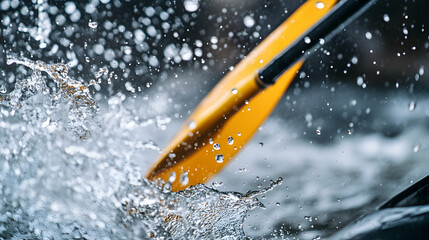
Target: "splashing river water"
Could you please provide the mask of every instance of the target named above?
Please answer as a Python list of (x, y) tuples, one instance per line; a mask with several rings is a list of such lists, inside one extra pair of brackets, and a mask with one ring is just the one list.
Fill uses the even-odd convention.
[[(140, 151), (145, 148), (158, 148), (152, 143), (137, 143), (126, 141), (126, 130), (120, 126), (122, 120), (135, 117), (122, 106), (123, 96), (118, 95), (109, 99), (109, 108), (104, 112), (99, 110), (86, 85), (68, 76), (67, 66), (63, 64), (47, 64), (41, 61), (35, 62), (25, 58), (8, 57), (7, 63), (23, 65), (31, 69), (31, 76), (17, 81), (14, 89), (11, 93), (1, 95), (0, 102), (0, 151), (0, 238), (25, 239), (33, 238), (66, 239), (76, 238), (97, 239), (170, 238), (245, 238), (242, 226), (247, 210), (264, 206), (254, 197), (282, 183), (280, 179), (264, 189), (246, 194), (231, 192), (221, 192), (203, 185), (194, 186), (177, 193), (169, 191), (169, 184), (153, 183), (141, 177), (139, 168), (132, 162), (130, 152)], [(55, 89), (48, 88), (46, 83), (52, 80), (57, 84)], [(145, 126), (144, 121), (135, 126)]]

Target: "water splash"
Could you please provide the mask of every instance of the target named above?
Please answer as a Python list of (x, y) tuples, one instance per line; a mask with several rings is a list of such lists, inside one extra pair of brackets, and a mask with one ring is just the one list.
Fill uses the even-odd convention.
[[(114, 239), (169, 238), (177, 239), (192, 238), (246, 238), (242, 226), (248, 210), (264, 206), (255, 198), (279, 184), (281, 180), (272, 182), (270, 186), (264, 189), (243, 194), (232, 192), (222, 192), (200, 184), (179, 192), (170, 192), (170, 183), (155, 183), (143, 178), (140, 169), (135, 165), (136, 159), (146, 149), (160, 151), (155, 142), (136, 139), (130, 140), (129, 134), (151, 125), (163, 130), (169, 119), (158, 116), (153, 119), (141, 119), (131, 110), (127, 109), (124, 103), (126, 96), (119, 93), (109, 98), (107, 102), (108, 107), (99, 109), (85, 84), (68, 76), (68, 67), (63, 64), (49, 64), (24, 58), (8, 57), (7, 63), (22, 65), (32, 69), (30, 78), (17, 79), (15, 89), (10, 93), (0, 95), (0, 146), (6, 146), (0, 150), (0, 238), (30, 239), (35, 238), (69, 239), (74, 238), (99, 239), (107, 238)], [(51, 80), (57, 85), (53, 88), (49, 88), (46, 83)], [(188, 176), (180, 176), (181, 181), (189, 181)]]
[(7, 56), (7, 65), (16, 64), (23, 65), (33, 70), (32, 77), (24, 81), (17, 82), (15, 86), (15, 90), (8, 95), (4, 96), (0, 99), (5, 104), (13, 106), (15, 109), (19, 109), (21, 104), (26, 99), (33, 96), (39, 96), (36, 94), (48, 95), (50, 92), (42, 75), (41, 72), (47, 73), (56, 84), (57, 87), (52, 99), (55, 105), (61, 104), (60, 102), (67, 104), (69, 109), (67, 118), (69, 130), (82, 139), (87, 139), (91, 133), (88, 127), (98, 109), (98, 107), (89, 92), (89, 88), (81, 82), (73, 79), (68, 76), (68, 69), (66, 65), (62, 64), (47, 64), (41, 61), (33, 61), (23, 57), (19, 58), (11, 56)]
[[(168, 191), (168, 188), (162, 188), (160, 184), (150, 190), (138, 188), (124, 197), (122, 201), (124, 210), (126, 210), (130, 216), (127, 220), (139, 225), (144, 225), (146, 236), (155, 238), (168, 237), (175, 239), (184, 239), (191, 236), (197, 239), (206, 238), (219, 238), (227, 236), (239, 238), (245, 236), (242, 226), (247, 211), (254, 208), (264, 206), (255, 198), (245, 196), (239, 193), (229, 192), (220, 192), (214, 189), (198, 184), (176, 193)], [(142, 179), (141, 183), (154, 186), (154, 184)]]
[(28, 32), (31, 37), (37, 41), (39, 41), (39, 48), (43, 49), (47, 47), (50, 42), (51, 42), (49, 36), (52, 30), (52, 26), (50, 20), (49, 15), (47, 11), (49, 7), (47, 0), (33, 0), (33, 2), (36, 2), (35, 7), (38, 13), (38, 17), (36, 20), (36, 26), (32, 27), (25, 26), (22, 22), (19, 25), (18, 30), (22, 32)]

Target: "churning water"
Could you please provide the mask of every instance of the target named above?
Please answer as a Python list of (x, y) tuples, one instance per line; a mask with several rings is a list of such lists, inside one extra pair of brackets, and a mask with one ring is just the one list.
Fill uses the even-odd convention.
[[(142, 178), (140, 170), (131, 159), (133, 154), (146, 148), (159, 149), (152, 143), (131, 142), (126, 138), (130, 132), (146, 126), (147, 120), (143, 122), (135, 121), (139, 117), (129, 112), (122, 104), (125, 97), (120, 95), (110, 98), (106, 109), (100, 110), (90, 93), (86, 85), (68, 76), (68, 67), (63, 64), (47, 64), (43, 62), (9, 56), (6, 63), (23, 65), (29, 68), (29, 77), (16, 80), (15, 88), (10, 94), (1, 94), (0, 142), (2, 147), (0, 151), (1, 166), (0, 177), (1, 189), (0, 216), (0, 237), (19, 239), (39, 238), (68, 239), (72, 238), (103, 239), (162, 238), (210, 238), (221, 237), (244, 238), (243, 222), (249, 209), (264, 206), (254, 197), (269, 190), (274, 186), (280, 184), (281, 180), (274, 182), (266, 189), (245, 194), (230, 192), (221, 192), (203, 185), (194, 186), (178, 193), (169, 191), (169, 184), (154, 183)], [(49, 81), (54, 81), (57, 87), (52, 91), (45, 85)]]
[[(139, 1), (95, 0), (80, 2), (1, 0), (0, 5), (1, 34), (0, 69), (0, 239), (208, 239), (213, 238), (236, 239), (255, 237), (298, 239), (317, 239), (329, 236), (360, 215), (370, 212), (388, 197), (427, 174), (429, 168), (427, 140), (429, 108), (424, 71), (427, 66), (427, 33), (421, 19), (413, 15), (410, 9), (424, 3), (400, 3), (401, 7), (389, 8), (381, 1), (346, 31), (339, 33), (339, 40), (328, 43), (310, 57), (271, 119), (260, 130), (248, 147), (215, 180), (211, 186), (197, 185), (180, 192), (171, 192), (167, 184), (146, 181), (142, 175), (178, 126), (213, 85), (298, 6), (302, 1), (284, 1), (277, 3), (254, 1), (203, 1), (195, 0), (173, 1)], [(176, 176), (176, 181), (186, 181), (188, 176)], [(210, 161), (223, 161), (222, 154)]]

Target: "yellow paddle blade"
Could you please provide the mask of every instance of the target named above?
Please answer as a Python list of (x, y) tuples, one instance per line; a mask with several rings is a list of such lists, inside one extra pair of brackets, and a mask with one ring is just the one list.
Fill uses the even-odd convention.
[(337, 1), (333, 0), (308, 0), (273, 32), (230, 72), (215, 87), (205, 98), (191, 115), (176, 136), (164, 150), (147, 176), (150, 180), (161, 179), (167, 182), (171, 182), (173, 191), (181, 190), (191, 185), (204, 182), (221, 170), (245, 145), (272, 111), (293, 79), (303, 62), (299, 62), (282, 74), (274, 85), (262, 90), (258, 83), (257, 70), (262, 68), (272, 60), (326, 14)]

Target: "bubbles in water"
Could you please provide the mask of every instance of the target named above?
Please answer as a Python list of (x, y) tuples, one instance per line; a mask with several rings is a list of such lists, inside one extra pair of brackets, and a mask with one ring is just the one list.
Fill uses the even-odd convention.
[(417, 105), (416, 101), (410, 101), (408, 105), (408, 107), (409, 111), (414, 111)]
[(187, 185), (189, 182), (188, 172), (183, 172), (180, 177), (180, 183), (183, 185)]
[(416, 153), (420, 150), (420, 145), (415, 145), (413, 148), (413, 152)]
[(184, 6), (187, 11), (190, 12), (194, 12), (198, 10), (199, 6), (199, 0), (185, 0), (184, 2)]
[(322, 9), (325, 7), (325, 6), (323, 2), (316, 2), (315, 6), (317, 7), (315, 8)]
[(317, 129), (316, 132), (317, 135), (321, 135), (321, 133), (322, 133), (320, 129)]
[(221, 154), (217, 154), (215, 158), (216, 162), (221, 163), (224, 161), (224, 156)]
[(234, 141), (233, 137), (229, 136), (228, 139), (228, 144), (231, 145), (235, 142)]
[(259, 146), (262, 147), (263, 147), (264, 143), (263, 142), (259, 142)]
[(231, 91), (233, 95), (234, 93), (234, 95), (238, 93), (238, 90), (235, 88), (234, 87)]
[(249, 28), (253, 27), (255, 23), (255, 22), (254, 18), (248, 15), (244, 17), (243, 20), (245, 26)]
[(214, 145), (213, 143), (213, 148), (216, 150), (220, 150), (220, 144), (219, 143), (215, 143)]

